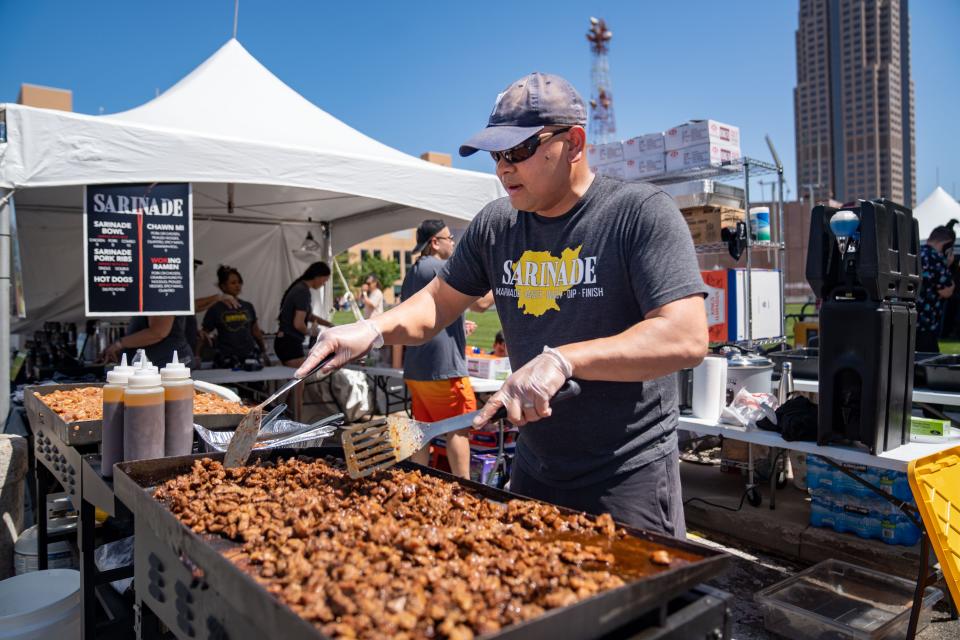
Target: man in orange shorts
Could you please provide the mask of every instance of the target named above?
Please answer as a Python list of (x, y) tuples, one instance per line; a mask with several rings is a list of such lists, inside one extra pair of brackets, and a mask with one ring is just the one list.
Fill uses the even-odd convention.
[[(403, 361), (404, 377), (412, 398), (413, 418), (420, 421), (433, 422), (475, 411), (479, 407), (467, 374), (465, 353), (466, 341), (464, 318), (462, 316), (424, 344), (405, 348)], [(453, 253), (455, 241), (448, 227), (441, 220), (424, 220), (417, 229), (417, 243), (413, 253), (420, 253), (418, 260), (407, 271), (402, 287), (402, 299), (407, 300), (433, 280)], [(453, 474), (465, 478), (470, 478), (470, 450), (467, 429), (447, 436), (447, 457)], [(429, 444), (411, 458), (414, 462), (424, 465), (429, 464)], [(492, 295), (477, 301), (471, 309), (481, 311), (492, 304)]]

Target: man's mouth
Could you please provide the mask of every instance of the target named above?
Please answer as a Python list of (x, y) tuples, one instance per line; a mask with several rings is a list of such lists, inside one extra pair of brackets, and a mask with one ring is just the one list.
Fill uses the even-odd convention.
[(513, 194), (518, 192), (518, 191), (522, 189), (522, 185), (505, 185), (505, 188), (509, 194)]

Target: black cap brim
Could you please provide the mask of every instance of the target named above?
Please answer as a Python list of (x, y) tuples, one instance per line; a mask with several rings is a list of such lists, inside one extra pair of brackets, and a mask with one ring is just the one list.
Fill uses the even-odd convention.
[(539, 125), (530, 127), (512, 126), (494, 126), (483, 129), (458, 148), (460, 157), (466, 157), (478, 151), (503, 151), (514, 147), (535, 134), (543, 130), (545, 125)]

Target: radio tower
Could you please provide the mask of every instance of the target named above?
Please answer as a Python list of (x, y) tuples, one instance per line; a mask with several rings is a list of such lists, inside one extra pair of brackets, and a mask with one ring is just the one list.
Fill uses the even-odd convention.
[(586, 36), (589, 42), (593, 56), (591, 75), (592, 84), (590, 105), (591, 109), (589, 133), (590, 141), (594, 144), (604, 144), (615, 140), (616, 129), (613, 105), (612, 89), (609, 77), (609, 65), (607, 55), (612, 34), (608, 29), (604, 20), (591, 17), (590, 22), (591, 26)]

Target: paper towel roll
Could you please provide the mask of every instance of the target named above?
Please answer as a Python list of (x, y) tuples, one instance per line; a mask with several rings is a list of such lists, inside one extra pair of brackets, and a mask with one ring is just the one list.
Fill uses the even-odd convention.
[(727, 361), (725, 357), (717, 356), (707, 356), (702, 363), (693, 369), (693, 386), (692, 413), (694, 417), (714, 422), (718, 422), (726, 402)]

